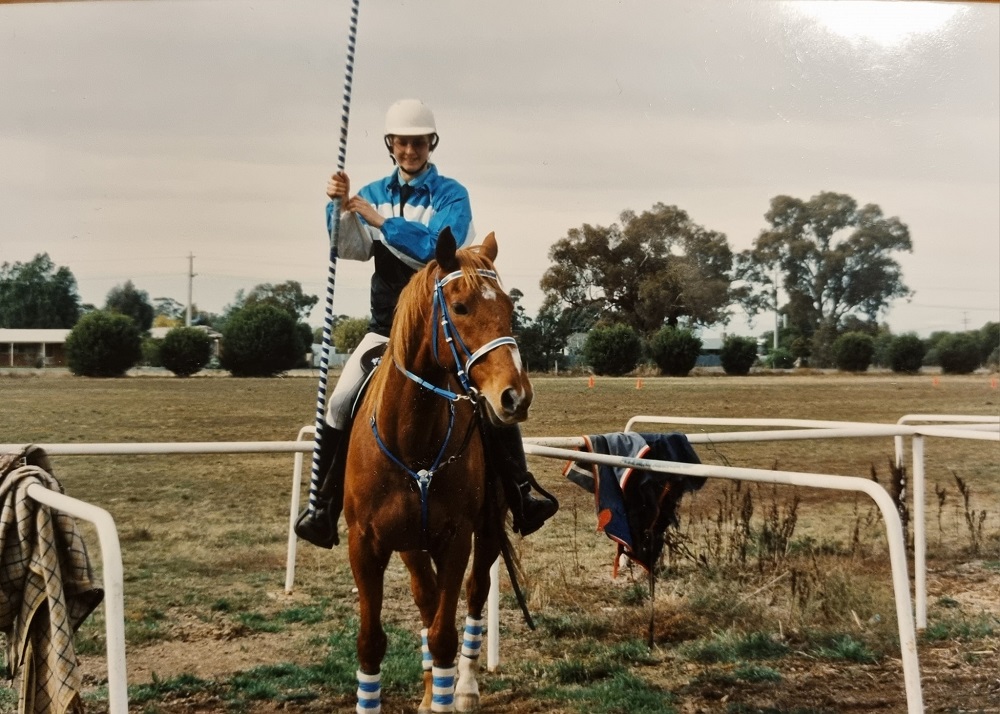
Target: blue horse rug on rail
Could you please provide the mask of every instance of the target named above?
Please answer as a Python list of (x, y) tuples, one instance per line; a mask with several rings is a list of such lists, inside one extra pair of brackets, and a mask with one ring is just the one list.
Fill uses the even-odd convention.
[[(649, 571), (662, 553), (666, 528), (678, 525), (677, 508), (684, 494), (702, 488), (706, 478), (638, 470), (634, 468), (570, 461), (563, 472), (568, 479), (594, 494), (598, 531), (602, 531), (618, 545), (613, 572), (616, 577), (621, 554), (625, 554)], [(686, 436), (680, 433), (660, 434), (646, 434), (628, 432), (584, 436), (585, 444), (580, 450), (589, 453), (697, 464), (701, 462)]]

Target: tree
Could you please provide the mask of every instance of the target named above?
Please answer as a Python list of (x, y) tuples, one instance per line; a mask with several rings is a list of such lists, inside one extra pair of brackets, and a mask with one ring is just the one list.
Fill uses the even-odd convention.
[(172, 324), (178, 324), (181, 319), (186, 317), (186, 307), (178, 301), (169, 297), (158, 297), (153, 299), (154, 318), (163, 317), (175, 322)]
[(746, 376), (757, 359), (757, 341), (751, 337), (727, 336), (724, 341), (720, 353), (720, 360), (726, 375)]
[(137, 290), (131, 280), (127, 280), (124, 284), (112, 288), (106, 296), (105, 311), (118, 313), (132, 318), (141, 332), (148, 332), (153, 323), (155, 311), (146, 291)]
[(133, 320), (125, 315), (104, 311), (94, 311), (82, 317), (72, 329), (67, 337), (65, 347), (69, 369), (74, 375), (94, 377), (120, 377), (139, 362), (142, 356), (142, 340), (138, 329)]
[(923, 341), (914, 332), (892, 337), (888, 350), (889, 365), (893, 372), (915, 374), (920, 371), (927, 349)]
[(980, 342), (978, 333), (973, 332), (947, 334), (937, 344), (938, 357), (943, 374), (969, 374), (976, 370), (982, 362)]
[(338, 351), (342, 353), (349, 353), (355, 349), (367, 333), (370, 320), (367, 318), (349, 318), (338, 321), (332, 332), (332, 342)]
[(547, 371), (549, 367), (565, 359), (565, 352), (569, 336), (574, 331), (573, 313), (569, 311), (561, 311), (555, 301), (546, 298), (534, 321), (524, 315), (517, 320), (515, 331), (519, 351), (527, 369), (537, 371)]
[(814, 357), (827, 358), (828, 349), (837, 335), (844, 330), (843, 322), (850, 316), (866, 318), (868, 323), (877, 324), (877, 318), (894, 299), (912, 295), (902, 280), (901, 267), (893, 256), (897, 251), (912, 251), (908, 227), (896, 217), (885, 218), (877, 205), (871, 204), (858, 208), (856, 201), (848, 195), (824, 191), (807, 201), (783, 195), (772, 198), (770, 210), (764, 215), (771, 227), (762, 231), (751, 248), (738, 256), (736, 274), (747, 286), (740, 300), (749, 314), (775, 309), (776, 286), (775, 270), (781, 275), (776, 279), (787, 293), (788, 301), (782, 309), (793, 328), (807, 336), (812, 336), (823, 330), (822, 344), (814, 344)]
[(5, 262), (0, 266), (0, 327), (22, 329), (69, 329), (75, 325), (81, 314), (80, 298), (77, 292), (76, 279), (67, 267), (56, 268), (47, 253), (41, 253), (28, 263), (16, 262), (12, 264)]
[(628, 210), (620, 214), (621, 223), (606, 227), (585, 225), (571, 231), (550, 248), (549, 257), (554, 263), (543, 275), (541, 286), (547, 297), (573, 309), (595, 311), (604, 320), (627, 324), (644, 333), (653, 332), (664, 325), (677, 326), (682, 319), (690, 326), (715, 324), (727, 320), (726, 308), (735, 300), (729, 273), (733, 266), (733, 256), (725, 235), (696, 225), (684, 210), (658, 202), (651, 210), (638, 215)]
[(237, 293), (234, 305), (229, 307), (229, 311), (263, 304), (274, 306), (287, 312), (300, 322), (306, 321), (313, 308), (319, 300), (318, 296), (304, 294), (300, 283), (292, 280), (276, 285), (266, 283), (257, 285), (248, 293), (244, 295), (242, 290)]
[(634, 369), (642, 352), (642, 339), (631, 325), (617, 324), (616, 325), (595, 327), (588, 333), (583, 352), (588, 363), (596, 373), (617, 376), (623, 375)]
[(287, 312), (272, 305), (256, 305), (236, 311), (227, 321), (222, 338), (221, 366), (237, 377), (251, 377), (272, 376), (293, 368), (300, 358), (300, 340), (294, 317)]
[(649, 340), (649, 352), (655, 362), (662, 373), (669, 376), (686, 376), (695, 366), (703, 344), (702, 340), (689, 330), (666, 326), (657, 331)]
[(870, 367), (875, 350), (875, 341), (871, 335), (861, 332), (848, 332), (838, 337), (833, 344), (833, 353), (836, 365), (839, 370), (853, 372), (864, 372)]
[(188, 377), (203, 369), (209, 362), (212, 352), (212, 340), (204, 330), (192, 327), (178, 327), (168, 331), (162, 342), (159, 351), (159, 357), (163, 367), (180, 377)]

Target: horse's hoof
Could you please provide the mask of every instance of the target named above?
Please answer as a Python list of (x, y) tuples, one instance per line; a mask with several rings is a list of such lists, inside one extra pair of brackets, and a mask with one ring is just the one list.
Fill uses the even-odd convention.
[(456, 694), (455, 700), (457, 712), (475, 712), (479, 710), (480, 702), (480, 698), (478, 694)]

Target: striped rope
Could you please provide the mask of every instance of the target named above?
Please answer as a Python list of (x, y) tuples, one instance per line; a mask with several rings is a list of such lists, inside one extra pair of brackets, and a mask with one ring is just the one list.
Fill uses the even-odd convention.
[[(340, 199), (335, 199), (332, 214), (332, 222), (330, 236), (328, 273), (322, 346), (319, 370), (319, 382), (316, 401), (315, 434), (309, 496), (309, 509), (315, 511), (318, 505), (318, 497), (323, 475), (319, 471), (320, 447), (323, 430), (326, 426), (326, 407), (330, 350), (334, 313), (333, 309), (337, 264), (336, 246), (339, 233), (340, 209)], [(348, 41), (346, 66), (342, 105), (340, 137), (338, 156), (338, 171), (343, 171), (346, 165), (346, 155), (351, 95), (355, 58), (355, 51), (360, 0), (353, 0)]]

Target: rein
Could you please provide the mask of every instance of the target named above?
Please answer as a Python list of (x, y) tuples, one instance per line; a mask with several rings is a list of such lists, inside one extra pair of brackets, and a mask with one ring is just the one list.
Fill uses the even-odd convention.
[[(448, 401), (449, 413), (448, 429), (437, 455), (429, 468), (416, 470), (409, 467), (387, 447), (378, 431), (376, 414), (371, 415), (370, 424), (376, 442), (384, 454), (394, 463), (414, 479), (419, 489), (421, 502), (421, 549), (426, 551), (429, 538), (429, 489), (433, 476), (442, 469), (459, 459), (467, 447), (480, 415), (482, 400), (481, 395), (470, 379), (468, 373), (474, 363), (492, 350), (505, 345), (516, 345), (514, 338), (507, 336), (493, 339), (474, 351), (470, 351), (454, 326), (443, 292), (443, 286), (464, 275), (460, 269), (435, 280), (432, 315), (433, 333), (433, 352), (436, 363), (441, 364), (438, 348), (439, 326), (453, 356), (456, 374), (464, 394), (453, 392), (430, 383), (407, 369), (393, 359), (393, 364), (402, 374), (422, 388)], [(456, 412), (456, 404), (461, 401), (469, 401), (475, 408), (460, 448), (448, 459), (442, 460), (453, 435)], [(497, 274), (492, 270), (477, 269), (478, 275), (500, 282)], [(459, 348), (465, 357), (464, 365), (459, 353)]]

